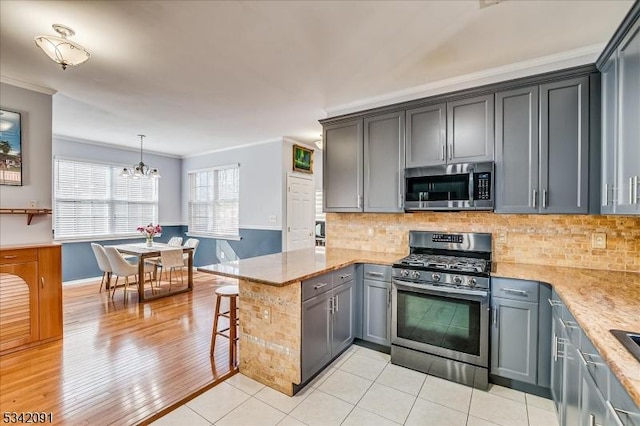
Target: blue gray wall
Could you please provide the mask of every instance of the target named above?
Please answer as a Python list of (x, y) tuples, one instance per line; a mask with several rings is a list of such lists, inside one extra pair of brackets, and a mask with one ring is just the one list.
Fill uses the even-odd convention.
[[(198, 238), (200, 242), (194, 260), (194, 265), (199, 266), (258, 256), (280, 252), (282, 248), (281, 243), (281, 230), (266, 230), (240, 229), (241, 241), (220, 240), (208, 238)], [(101, 276), (101, 272), (98, 267), (91, 246), (91, 242), (69, 242), (62, 245), (63, 282)], [(190, 238), (186, 234), (187, 226), (163, 226), (162, 236), (153, 240), (159, 242), (167, 242), (171, 237), (178, 236), (183, 237), (183, 242)], [(143, 241), (143, 239), (123, 239), (118, 240), (94, 241), (103, 245), (124, 244)]]

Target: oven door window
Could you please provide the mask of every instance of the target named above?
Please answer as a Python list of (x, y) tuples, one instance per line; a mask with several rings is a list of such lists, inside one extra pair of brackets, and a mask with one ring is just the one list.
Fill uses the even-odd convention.
[(440, 175), (416, 177), (407, 179), (406, 201), (462, 201), (469, 200), (470, 196), (469, 189), (469, 174), (458, 174), (454, 175)]
[(401, 338), (446, 349), (478, 356), (480, 355), (480, 342), (481, 338), (480, 319), (481, 306), (480, 302), (402, 291), (397, 292), (397, 336)]

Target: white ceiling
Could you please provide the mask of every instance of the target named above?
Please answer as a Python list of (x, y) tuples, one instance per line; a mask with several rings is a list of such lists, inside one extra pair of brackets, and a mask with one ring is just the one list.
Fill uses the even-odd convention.
[[(4, 81), (18, 81), (54, 89), (53, 134), (131, 147), (139, 147), (138, 133), (146, 133), (145, 149), (182, 156), (285, 137), (310, 142), (317, 139), (322, 129), (316, 120), (326, 117), (325, 111), (362, 100), (452, 77), (606, 42), (632, 5), (632, 0), (579, 1), (511, 0), (481, 10), (478, 0), (450, 1), (43, 1), (0, 1), (0, 73)], [(35, 46), (34, 36), (55, 33), (50, 26), (58, 22), (76, 30), (75, 40), (93, 55), (84, 65), (64, 71)]]

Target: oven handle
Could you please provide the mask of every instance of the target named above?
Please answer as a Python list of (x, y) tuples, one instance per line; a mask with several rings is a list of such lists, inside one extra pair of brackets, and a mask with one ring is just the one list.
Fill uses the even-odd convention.
[(426, 284), (417, 285), (413, 283), (396, 279), (391, 280), (398, 288), (404, 288), (413, 290), (417, 290), (417, 292), (432, 292), (439, 293), (444, 295), (449, 294), (454, 294), (479, 297), (484, 298), (488, 297), (488, 292), (479, 290), (470, 290)]

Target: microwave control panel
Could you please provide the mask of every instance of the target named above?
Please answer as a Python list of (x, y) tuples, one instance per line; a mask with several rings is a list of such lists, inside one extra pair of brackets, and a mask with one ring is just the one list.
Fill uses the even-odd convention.
[(487, 172), (483, 172), (481, 173), (474, 173), (474, 200), (491, 200), (491, 173)]

